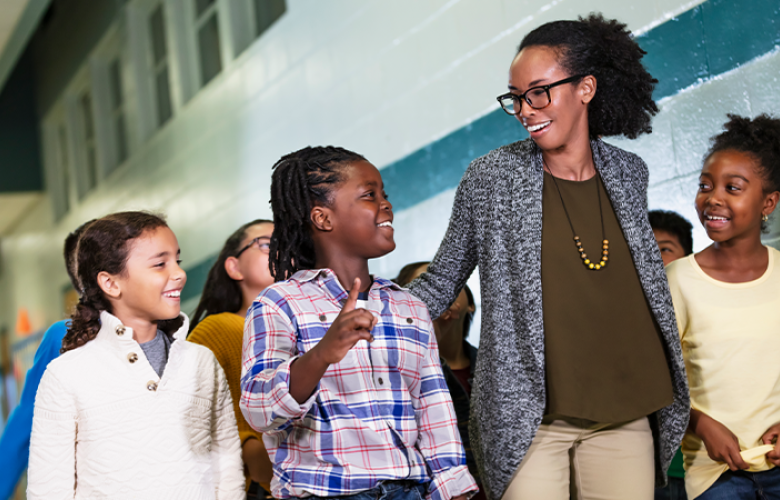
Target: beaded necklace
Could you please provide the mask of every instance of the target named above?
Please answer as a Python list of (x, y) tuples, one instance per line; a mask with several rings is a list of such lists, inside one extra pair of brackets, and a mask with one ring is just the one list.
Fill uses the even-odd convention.
[(609, 259), (609, 242), (606, 238), (605, 234), (603, 213), (602, 204), (598, 179), (596, 179), (596, 184), (597, 196), (599, 204), (599, 210), (601, 219), (602, 237), (602, 253), (601, 260), (597, 262), (591, 261), (584, 250), (579, 237), (574, 229), (573, 225), (555, 177), (547, 164), (543, 160), (543, 164), (549, 172), (560, 198), (564, 211), (572, 232), (574, 241), (583, 263), (588, 269), (595, 270), (601, 270), (606, 266)]

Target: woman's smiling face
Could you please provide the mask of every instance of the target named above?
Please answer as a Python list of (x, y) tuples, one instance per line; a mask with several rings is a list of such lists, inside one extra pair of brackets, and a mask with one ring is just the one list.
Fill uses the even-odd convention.
[[(549, 90), (550, 103), (542, 109), (534, 109), (526, 102), (522, 102), (522, 111), (516, 115), (533, 139), (542, 150), (558, 150), (578, 139), (589, 137), (587, 107), (595, 92), (595, 78), (588, 76), (582, 80), (555, 86)], [(559, 65), (559, 52), (549, 47), (533, 46), (520, 51), (510, 66), (509, 77), (509, 90), (518, 96), (533, 87), (551, 84), (572, 76)]]
[(699, 189), (695, 202), (699, 218), (709, 237), (717, 243), (746, 237), (760, 237), (762, 215), (770, 215), (777, 204), (778, 192), (766, 193), (764, 189), (764, 180), (755, 159), (746, 153), (732, 150), (724, 150), (712, 154), (705, 162), (700, 175)]

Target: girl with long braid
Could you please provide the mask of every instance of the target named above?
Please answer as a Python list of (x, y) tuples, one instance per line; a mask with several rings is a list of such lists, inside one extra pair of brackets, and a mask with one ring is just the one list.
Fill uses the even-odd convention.
[(464, 500), (478, 488), (467, 468), (452, 403), (442, 373), (432, 324), (425, 305), (392, 282), (369, 274), (367, 261), (394, 250), (392, 206), (387, 199), (379, 171), (361, 155), (336, 147), (308, 147), (279, 159), (274, 168), (271, 187), (274, 225), (270, 251), (270, 270), (278, 282), (264, 290), (249, 309), (245, 329), (241, 408), (249, 423), (262, 434), (275, 469), (271, 487), (274, 498), (319, 497), (407, 499)]
[(37, 392), (31, 442), (27, 493), (30, 500), (106, 498), (245, 500), (239, 443), (231, 399), (225, 376), (211, 351), (185, 340), (189, 320), (180, 311), (180, 294), (187, 277), (180, 267), (178, 240), (162, 218), (145, 212), (122, 212), (100, 218), (84, 230), (77, 245), (77, 274), (83, 291), (63, 343), (63, 354), (49, 364)]

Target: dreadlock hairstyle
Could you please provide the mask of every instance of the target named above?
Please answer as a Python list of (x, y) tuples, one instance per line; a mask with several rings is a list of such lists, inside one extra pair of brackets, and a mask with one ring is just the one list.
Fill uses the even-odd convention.
[(273, 166), (271, 189), (271, 200), (274, 228), (270, 244), (269, 262), (271, 274), (277, 282), (286, 279), (299, 270), (313, 268), (316, 260), (315, 250), (311, 232), (310, 212), (314, 206), (327, 206), (332, 202), (331, 194), (334, 188), (344, 180), (341, 171), (347, 164), (365, 160), (364, 156), (339, 147), (326, 146), (322, 147), (307, 147), (284, 156)]
[(238, 312), (241, 308), (243, 301), (242, 291), (238, 283), (229, 276), (225, 268), (225, 262), (230, 256), (234, 257), (239, 250), (242, 242), (246, 237), (247, 230), (255, 225), (264, 224), (273, 224), (272, 220), (258, 219), (243, 225), (228, 237), (216, 261), (210, 269), (198, 306), (192, 316), (189, 331), (192, 332), (198, 323), (210, 315), (226, 312)]
[(543, 25), (527, 34), (519, 46), (518, 53), (526, 47), (541, 46), (552, 48), (558, 52), (560, 66), (572, 75), (591, 75), (596, 78), (598, 87), (595, 96), (588, 106), (588, 121), (590, 137), (622, 135), (632, 139), (643, 133), (650, 133), (652, 129), (650, 124), (652, 117), (659, 111), (651, 96), (657, 80), (650, 75), (641, 63), (641, 58), (647, 53), (641, 49), (623, 23), (616, 20), (607, 20), (600, 14), (591, 13), (587, 18), (579, 17), (578, 21), (555, 21)]
[[(727, 114), (729, 121), (724, 124), (724, 131), (710, 139), (711, 145), (704, 158), (704, 163), (715, 153), (728, 150), (737, 151), (748, 155), (755, 161), (756, 167), (763, 178), (763, 189), (765, 194), (780, 190), (780, 119), (774, 118), (766, 114), (762, 114), (753, 119), (733, 114)], [(767, 224), (762, 221), (762, 230), (767, 232)]]
[(96, 220), (93, 219), (81, 225), (69, 234), (65, 239), (63, 253), (64, 258), (68, 275), (74, 288), (78, 294), (81, 294), (81, 286), (78, 281), (76, 260), (77, 254), (77, 246), (79, 238), (86, 228)]
[[(104, 271), (110, 274), (122, 274), (125, 270), (131, 241), (141, 236), (147, 231), (168, 226), (161, 216), (145, 212), (121, 212), (108, 215), (89, 224), (78, 239), (76, 262), (77, 278), (81, 288), (80, 299), (75, 312), (71, 315), (71, 324), (63, 340), (61, 353), (80, 347), (96, 337), (100, 329), (100, 311), (112, 312), (111, 304), (97, 283), (98, 274)], [(158, 328), (168, 334), (181, 327), (182, 320), (180, 316), (176, 319), (158, 322)]]

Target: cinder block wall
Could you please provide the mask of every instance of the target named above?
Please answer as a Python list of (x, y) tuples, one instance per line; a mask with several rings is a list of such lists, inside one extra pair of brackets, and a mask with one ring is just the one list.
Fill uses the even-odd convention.
[[(640, 154), (651, 168), (650, 208), (676, 209), (692, 219), (696, 177), (707, 138), (718, 131), (728, 111), (753, 115), (764, 111), (778, 113), (780, 56), (774, 49), (780, 41), (780, 14), (774, 0), (753, 0), (749, 8), (735, 0), (629, 2), (613, 0), (435, 0), (428, 1), (288, 0), (286, 13), (272, 28), (235, 59), (226, 63), (222, 73), (178, 108), (171, 122), (144, 140), (133, 111), (128, 125), (134, 128), (130, 157), (56, 223), (49, 197), (33, 209), (3, 243), (0, 258), (0, 322), (12, 330), (19, 307), (30, 311), (34, 329), (42, 329), (62, 316), (62, 294), (68, 282), (60, 253), (64, 235), (84, 221), (116, 210), (153, 209), (165, 212), (182, 248), (183, 265), (190, 275), (184, 310), (193, 310), (206, 270), (227, 236), (246, 220), (270, 216), (269, 197), (270, 166), (283, 154), (309, 144), (337, 144), (360, 152), (381, 169), (396, 211), (397, 251), (371, 264), (374, 272), (392, 278), (404, 263), (432, 258), (446, 228), (455, 187), (469, 161), (497, 146), (526, 137), (520, 125), (497, 109), (496, 96), (505, 91), (509, 64), (524, 33), (545, 22), (599, 11), (628, 23), (648, 52), (648, 68), (662, 80), (657, 93), (662, 109), (654, 123), (654, 133), (635, 141), (609, 139), (613, 143)], [(127, 16), (118, 15), (115, 28), (122, 34)], [(702, 231), (696, 231), (696, 248), (707, 245)], [(127, 105), (138, 106), (137, 91)], [(470, 341), (478, 344), (479, 332), (473, 331)], [(470, 282), (479, 298), (475, 276)]]

